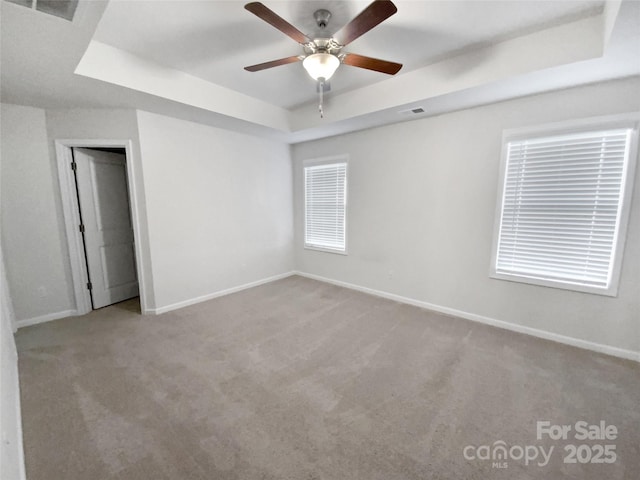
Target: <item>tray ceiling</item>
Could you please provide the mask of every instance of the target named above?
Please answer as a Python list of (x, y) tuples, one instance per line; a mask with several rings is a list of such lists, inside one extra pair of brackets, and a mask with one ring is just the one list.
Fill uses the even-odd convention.
[[(318, 118), (315, 85), (299, 62), (251, 74), (242, 67), (303, 52), (298, 44), (242, 8), (244, 1), (142, 0), (80, 0), (72, 23), (4, 0), (1, 17), (2, 65), (0, 87), (3, 101), (47, 108), (99, 107), (104, 108), (136, 108), (294, 143), (307, 140), (557, 89), (640, 74), (640, 2), (631, 0), (585, 1), (550, 1), (528, 0), (494, 1), (395, 1), (399, 12), (349, 45), (346, 51), (403, 63), (402, 71), (392, 76), (341, 65), (331, 81), (331, 90), (325, 100), (325, 119)], [(328, 30), (333, 33), (366, 7), (369, 1), (264, 1), (271, 9), (305, 33), (315, 37), (317, 30), (312, 14), (317, 8), (327, 8), (333, 13)]]

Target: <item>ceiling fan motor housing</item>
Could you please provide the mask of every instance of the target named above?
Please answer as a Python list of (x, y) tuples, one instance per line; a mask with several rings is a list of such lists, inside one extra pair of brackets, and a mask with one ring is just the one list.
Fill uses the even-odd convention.
[(336, 56), (340, 57), (340, 52), (343, 47), (339, 44), (332, 38), (316, 38), (303, 46), (305, 51), (307, 55), (315, 53), (329, 53)]

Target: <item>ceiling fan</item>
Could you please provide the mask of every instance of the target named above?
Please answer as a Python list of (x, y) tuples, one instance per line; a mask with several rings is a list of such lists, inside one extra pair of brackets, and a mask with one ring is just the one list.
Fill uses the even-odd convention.
[[(248, 72), (255, 72), (300, 61), (311, 77), (318, 82), (318, 91), (320, 96), (319, 107), (321, 118), (323, 114), (322, 101), (327, 82), (341, 64), (367, 69), (391, 75), (395, 74), (402, 68), (402, 64), (341, 51), (344, 47), (397, 12), (397, 8), (391, 0), (375, 0), (351, 21), (336, 33), (312, 39), (303, 33), (260, 2), (247, 3), (244, 8), (282, 32), (301, 45), (304, 50), (304, 55), (292, 56), (245, 67)], [(331, 16), (331, 12), (321, 8), (314, 13), (314, 17), (318, 26), (323, 33)]]

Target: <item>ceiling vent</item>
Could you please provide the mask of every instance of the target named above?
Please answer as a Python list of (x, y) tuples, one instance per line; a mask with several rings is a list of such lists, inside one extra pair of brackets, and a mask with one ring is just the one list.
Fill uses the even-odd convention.
[(78, 0), (6, 0), (6, 1), (48, 14), (65, 19), (69, 21), (72, 21), (78, 5)]
[(399, 114), (406, 115), (415, 115), (425, 113), (425, 111), (423, 107), (414, 107), (409, 109), (398, 112)]

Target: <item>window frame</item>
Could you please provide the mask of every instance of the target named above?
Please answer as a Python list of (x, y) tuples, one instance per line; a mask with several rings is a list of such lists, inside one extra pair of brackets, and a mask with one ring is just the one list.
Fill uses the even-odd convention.
[[(345, 154), (304, 160), (302, 163), (303, 189), (303, 245), (304, 249), (341, 255), (348, 255), (348, 218), (349, 164), (349, 156)], [(307, 187), (306, 168), (311, 167), (325, 165), (331, 165), (334, 164), (345, 164), (345, 190), (344, 213), (344, 250), (330, 248), (307, 243)]]
[[(502, 137), (502, 145), (493, 233), (490, 269), (489, 278), (567, 290), (616, 297), (618, 290), (634, 187), (636, 165), (638, 161), (638, 139), (640, 127), (640, 112), (629, 113), (588, 118), (548, 124), (538, 126), (504, 130)], [(540, 137), (613, 129), (619, 128), (632, 129), (629, 147), (629, 155), (627, 159), (621, 187), (623, 191), (612, 255), (612, 267), (609, 285), (605, 287), (586, 285), (559, 280), (531, 277), (518, 274), (508, 274), (497, 271), (497, 260), (506, 181), (506, 172), (509, 142)]]

